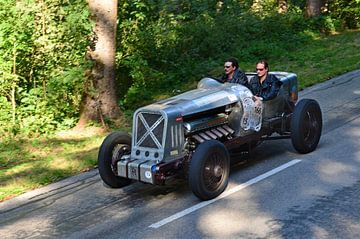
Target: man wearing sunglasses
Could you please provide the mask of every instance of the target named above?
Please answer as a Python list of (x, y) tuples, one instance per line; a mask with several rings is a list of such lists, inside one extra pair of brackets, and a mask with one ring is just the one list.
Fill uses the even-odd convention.
[(252, 92), (256, 101), (265, 101), (273, 99), (276, 97), (282, 84), (282, 83), (275, 75), (269, 74), (269, 68), (268, 63), (264, 60), (260, 60), (262, 61), (258, 61), (256, 65), (256, 69), (257, 75), (252, 78), (247, 86)]
[(224, 83), (227, 82), (232, 83), (236, 83), (241, 84), (246, 86), (248, 84), (248, 80), (244, 72), (243, 72), (239, 69), (239, 65), (237, 59), (233, 58), (230, 58), (226, 60), (224, 64), (224, 74), (220, 80), (220, 82)]

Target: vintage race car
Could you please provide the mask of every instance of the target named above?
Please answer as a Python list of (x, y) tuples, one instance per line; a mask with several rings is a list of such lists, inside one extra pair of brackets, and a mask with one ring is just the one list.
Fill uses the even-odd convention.
[[(322, 114), (318, 103), (311, 99), (303, 99), (297, 102), (298, 98), (297, 76), (293, 73), (281, 72), (270, 72), (277, 76), (283, 83), (278, 95), (275, 99), (255, 105), (251, 91), (244, 86), (237, 84), (227, 83), (223, 84), (212, 78), (205, 78), (200, 81), (196, 89), (141, 108), (134, 113), (133, 122), (132, 136), (125, 132), (113, 132), (105, 138), (100, 148), (98, 158), (98, 167), (101, 178), (110, 187), (117, 188), (125, 186), (136, 180), (141, 182), (159, 185), (164, 184), (167, 179), (176, 175), (182, 175), (186, 178), (193, 193), (202, 200), (207, 200), (217, 197), (227, 188), (230, 169), (230, 156), (232, 152), (250, 152), (259, 142), (270, 139), (290, 138), (294, 147), (299, 153), (308, 153), (315, 150), (320, 139), (322, 128)], [(254, 77), (255, 73), (247, 73), (248, 78)]]

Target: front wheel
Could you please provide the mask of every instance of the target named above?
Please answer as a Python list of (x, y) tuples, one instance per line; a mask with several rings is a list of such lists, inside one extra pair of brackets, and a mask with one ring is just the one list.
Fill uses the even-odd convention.
[(317, 147), (319, 141), (321, 136), (322, 126), (322, 115), (320, 107), (316, 100), (308, 99), (303, 99), (296, 105), (291, 119), (291, 138), (293, 146), (298, 152), (303, 154), (311, 152)]
[(131, 136), (124, 132), (113, 132), (106, 137), (103, 142), (100, 148), (98, 156), (98, 167), (99, 173), (104, 183), (113, 188), (118, 188), (126, 186), (130, 184), (132, 180), (118, 176), (117, 175), (117, 163), (121, 158), (123, 156), (131, 153)]
[(222, 143), (216, 140), (210, 140), (206, 141), (198, 146), (192, 156), (189, 169), (189, 185), (192, 191), (196, 196), (202, 200), (209, 200), (216, 197), (222, 193), (227, 187), (230, 169), (230, 160), (228, 151)]

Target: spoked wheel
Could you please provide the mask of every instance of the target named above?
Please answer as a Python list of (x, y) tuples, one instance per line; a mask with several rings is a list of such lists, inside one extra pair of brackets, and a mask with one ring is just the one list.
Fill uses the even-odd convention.
[(220, 142), (216, 140), (209, 140), (211, 141), (206, 141), (198, 146), (192, 157), (189, 170), (189, 184), (191, 189), (196, 196), (202, 200), (208, 200), (216, 197), (222, 193), (226, 189), (228, 182), (230, 167), (230, 163), (229, 154), (227, 150), (224, 145)]
[(98, 167), (99, 173), (103, 181), (109, 186), (114, 188), (118, 188), (123, 187), (131, 183), (131, 179), (124, 178), (117, 175), (117, 162), (125, 155), (129, 155), (131, 152), (131, 136), (124, 132), (113, 132), (106, 137), (103, 142), (100, 148), (98, 156)]
[(322, 126), (322, 115), (320, 107), (317, 101), (309, 99), (304, 99), (299, 102), (296, 106), (291, 120), (291, 137), (292, 143), (295, 149), (300, 153), (308, 153), (313, 151), (317, 146), (319, 142), (321, 136)]

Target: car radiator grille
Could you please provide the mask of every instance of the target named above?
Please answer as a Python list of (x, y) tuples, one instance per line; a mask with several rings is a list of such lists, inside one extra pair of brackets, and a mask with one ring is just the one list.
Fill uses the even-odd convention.
[(164, 136), (165, 118), (161, 114), (154, 112), (139, 112), (136, 117), (137, 117), (136, 135), (135, 142), (135, 146), (140, 147), (160, 149), (164, 149)]

